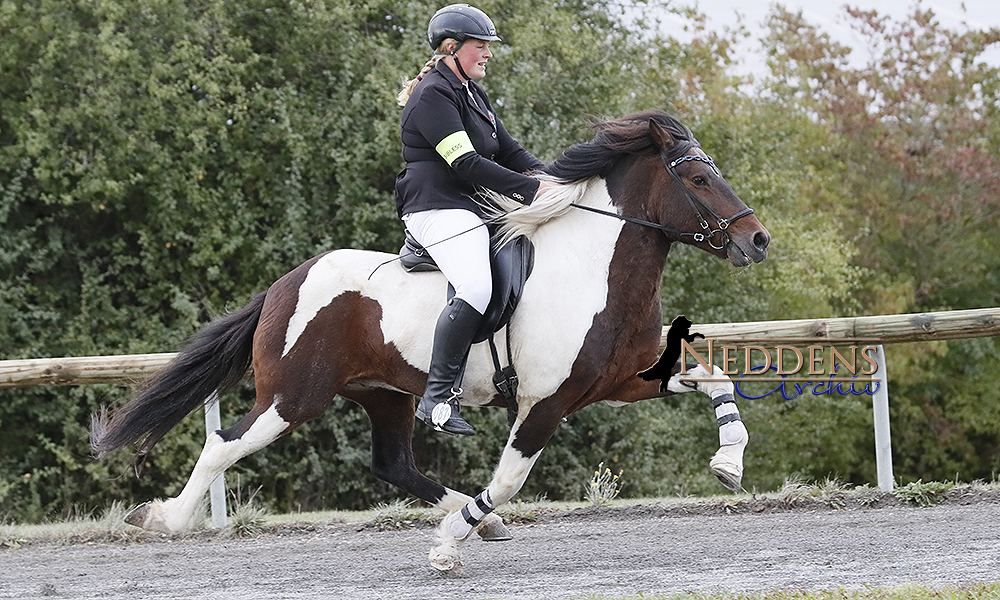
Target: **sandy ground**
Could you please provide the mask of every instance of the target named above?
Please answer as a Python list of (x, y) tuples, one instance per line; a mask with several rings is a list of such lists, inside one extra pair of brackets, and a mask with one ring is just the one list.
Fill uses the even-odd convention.
[(975, 501), (920, 508), (896, 505), (876, 507), (850, 506), (837, 509), (816, 504), (779, 510), (768, 504), (717, 505), (708, 510), (673, 509), (655, 505), (608, 509), (585, 509), (541, 516), (534, 522), (512, 526), (514, 541), (489, 543), (473, 539), (464, 546), (464, 569), (460, 575), (432, 571), (426, 559), (434, 531), (427, 525), (392, 531), (377, 531), (373, 526), (338, 524), (284, 527), (251, 539), (221, 539), (215, 534), (162, 537), (143, 542), (87, 542), (69, 545), (34, 544), (0, 551), (0, 598), (123, 598), (180, 599), (217, 598), (474, 599), (548, 600), (596, 595), (613, 597), (718, 590), (749, 592), (778, 588), (810, 589), (892, 587), (914, 582), (932, 586), (1000, 580), (1000, 502), (993, 496)]

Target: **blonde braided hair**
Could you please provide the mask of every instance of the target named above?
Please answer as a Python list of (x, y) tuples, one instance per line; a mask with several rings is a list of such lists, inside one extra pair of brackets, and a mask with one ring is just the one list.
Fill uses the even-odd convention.
[(449, 48), (457, 46), (459, 42), (452, 38), (446, 38), (440, 45), (435, 53), (425, 64), (421, 70), (414, 78), (408, 79), (404, 78), (402, 82), (403, 87), (397, 96), (397, 102), (400, 107), (405, 106), (411, 94), (423, 77), (433, 69), (441, 59), (450, 54)]

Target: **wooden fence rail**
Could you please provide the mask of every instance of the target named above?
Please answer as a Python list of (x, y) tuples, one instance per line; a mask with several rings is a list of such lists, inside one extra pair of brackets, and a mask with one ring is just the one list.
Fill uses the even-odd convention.
[[(841, 339), (873, 339), (882, 344), (888, 344), (1000, 336), (1000, 308), (977, 309), (881, 316), (868, 316), (845, 318), (791, 320), (695, 325), (690, 330), (702, 334), (707, 338), (721, 339), (730, 338), (763, 340), (788, 339), (812, 340), (828, 343)], [(698, 344), (691, 344), (698, 350)]]
[[(1000, 336), (1000, 308), (989, 308), (883, 316), (870, 316), (847, 318), (812, 319), (693, 325), (691, 330), (712, 339), (800, 340), (799, 345), (809, 345), (804, 340), (832, 343), (839, 339), (871, 339), (884, 344)], [(47, 385), (79, 385), (105, 383), (134, 383), (142, 380), (166, 365), (177, 354), (173, 353), (15, 360), (0, 361), (0, 388), (25, 387)], [(706, 347), (704, 340), (697, 340), (692, 346), (699, 351)], [(665, 327), (660, 349), (667, 343)]]

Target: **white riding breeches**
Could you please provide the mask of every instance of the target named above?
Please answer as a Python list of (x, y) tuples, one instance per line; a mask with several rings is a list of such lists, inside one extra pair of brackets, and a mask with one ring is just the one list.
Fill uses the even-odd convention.
[(407, 229), (412, 235), (427, 251), (456, 291), (455, 297), (463, 300), (481, 314), (485, 313), (492, 294), (492, 279), (490, 263), (490, 238), (488, 229), (480, 217), (471, 211), (462, 209), (436, 209), (405, 214), (403, 220)]

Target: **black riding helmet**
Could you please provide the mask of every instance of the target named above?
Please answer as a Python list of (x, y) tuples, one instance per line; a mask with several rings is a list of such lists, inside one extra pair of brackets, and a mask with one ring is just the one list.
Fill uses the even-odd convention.
[(428, 25), (428, 40), (431, 46), (435, 51), (445, 39), (452, 38), (461, 43), (470, 38), (488, 41), (501, 41), (491, 20), (484, 12), (467, 4), (452, 4), (437, 11), (431, 19)]

